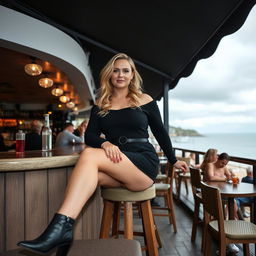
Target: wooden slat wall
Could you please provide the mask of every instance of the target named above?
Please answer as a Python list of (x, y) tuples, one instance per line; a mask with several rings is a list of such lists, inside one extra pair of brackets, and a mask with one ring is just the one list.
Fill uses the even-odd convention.
[[(68, 178), (72, 168), (59, 168), (57, 169), (41, 170), (21, 172), (0, 173), (0, 252), (6, 251), (17, 248), (17, 242), (26, 239), (32, 239), (39, 235), (44, 230), (59, 207), (64, 197), (64, 193)], [(100, 189), (97, 190), (82, 211), (76, 222), (74, 234), (74, 239), (89, 239), (98, 238), (100, 226), (102, 210), (102, 201), (100, 197)]]
[(30, 240), (38, 236), (44, 230), (47, 225), (48, 221), (48, 214), (47, 207), (48, 203), (47, 182), (47, 170), (38, 170), (37, 172), (31, 171), (25, 173), (25, 239)]
[(1, 213), (5, 215), (6, 231), (6, 249), (12, 249), (16, 248), (16, 244), (19, 240), (24, 238), (25, 231), (24, 218), (24, 173), (20, 172), (16, 173), (7, 173), (6, 176), (5, 204), (5, 212)]

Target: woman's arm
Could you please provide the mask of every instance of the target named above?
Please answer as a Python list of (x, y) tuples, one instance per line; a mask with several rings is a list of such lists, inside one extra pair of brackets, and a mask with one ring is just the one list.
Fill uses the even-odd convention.
[(100, 117), (98, 115), (99, 109), (95, 104), (91, 110), (91, 112), (89, 122), (87, 128), (85, 132), (85, 143), (89, 146), (97, 148), (101, 148), (102, 143), (103, 143), (107, 140), (101, 137), (100, 138), (101, 132), (101, 131), (99, 123), (99, 119)]
[(159, 109), (155, 101), (151, 102), (145, 106), (145, 111), (147, 114), (149, 122), (149, 125), (153, 134), (155, 137), (161, 148), (171, 164), (173, 164), (175, 168), (182, 169), (185, 173), (188, 169), (188, 168), (185, 162), (181, 161), (177, 161), (177, 160), (174, 154), (171, 141), (169, 136), (163, 124), (160, 113)]

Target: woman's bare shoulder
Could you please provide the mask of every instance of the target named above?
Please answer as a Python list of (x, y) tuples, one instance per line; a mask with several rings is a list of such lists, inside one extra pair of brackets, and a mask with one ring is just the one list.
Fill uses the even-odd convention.
[(152, 101), (153, 101), (153, 99), (150, 95), (143, 93), (140, 98), (140, 105), (144, 105)]

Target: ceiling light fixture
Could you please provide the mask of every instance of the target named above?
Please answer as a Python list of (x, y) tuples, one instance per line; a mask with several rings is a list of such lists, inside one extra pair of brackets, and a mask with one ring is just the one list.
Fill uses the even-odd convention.
[(52, 86), (53, 86), (53, 80), (49, 78), (41, 78), (39, 81), (39, 85), (44, 88), (48, 88)]
[(75, 107), (75, 103), (71, 101), (67, 103), (66, 102), (66, 106), (71, 109)]
[(56, 87), (57, 88), (52, 89), (51, 93), (53, 93), (51, 94), (58, 97), (62, 95), (63, 95), (64, 91), (60, 88)]
[(66, 103), (69, 102), (70, 98), (68, 96), (64, 95), (62, 95), (59, 99), (62, 103)]
[[(54, 83), (53, 80), (47, 77), (46, 77), (39, 79), (39, 85), (44, 88), (48, 88), (52, 86), (53, 86)], [(44, 74), (43, 72), (44, 76), (46, 76), (50, 73), (44, 72)]]
[(33, 76), (37, 76), (41, 74), (43, 70), (42, 67), (43, 66), (39, 66), (41, 65), (35, 63), (35, 58), (33, 57), (29, 57), (31, 58), (31, 62), (33, 63), (27, 64), (25, 65), (24, 69), (27, 74)]

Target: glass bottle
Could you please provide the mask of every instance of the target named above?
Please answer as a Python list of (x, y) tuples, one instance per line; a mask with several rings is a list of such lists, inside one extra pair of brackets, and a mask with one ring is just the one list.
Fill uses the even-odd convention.
[(25, 132), (24, 134), (22, 130), (19, 130), (16, 134), (16, 152), (24, 152), (25, 146)]
[(48, 151), (52, 150), (52, 131), (50, 127), (49, 120), (49, 114), (44, 114), (45, 119), (44, 124), (42, 131), (42, 151)]

